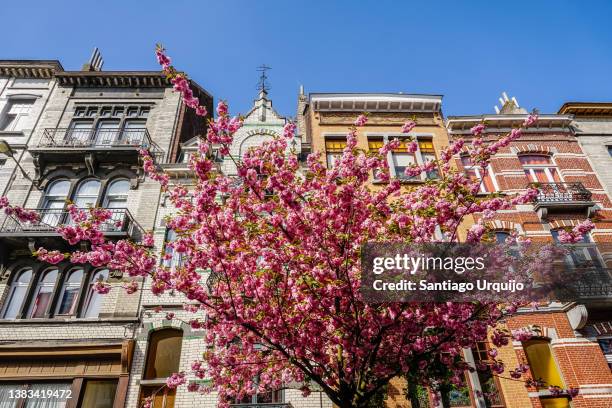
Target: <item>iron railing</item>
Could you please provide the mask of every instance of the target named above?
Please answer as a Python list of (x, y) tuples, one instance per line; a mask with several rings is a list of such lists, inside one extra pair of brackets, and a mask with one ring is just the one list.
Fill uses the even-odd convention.
[(592, 194), (589, 190), (585, 188), (583, 184), (579, 182), (565, 183), (560, 182), (556, 183), (533, 183), (529, 186), (537, 188), (539, 192), (535, 200), (537, 204), (556, 203), (587, 202), (591, 200)]
[(37, 148), (92, 149), (101, 149), (124, 148), (128, 147), (149, 150), (153, 156), (159, 156), (162, 152), (160, 148), (153, 142), (147, 129), (146, 128), (124, 129), (89, 129), (67, 128), (46, 128)]
[(612, 299), (612, 270), (608, 268), (593, 268), (585, 271), (572, 286), (579, 298), (583, 299), (592, 298), (605, 298)]
[[(57, 227), (61, 225), (69, 225), (74, 223), (69, 213), (66, 209), (41, 209), (29, 209), (39, 214), (39, 220), (33, 222), (20, 220), (16, 217), (12, 215), (6, 217), (0, 229), (0, 232), (4, 233), (23, 234), (54, 233)], [(98, 229), (104, 233), (124, 233), (136, 240), (140, 240), (144, 233), (142, 228), (134, 219), (128, 209), (122, 208), (116, 209), (107, 209), (112, 213), (110, 219), (100, 225)]]

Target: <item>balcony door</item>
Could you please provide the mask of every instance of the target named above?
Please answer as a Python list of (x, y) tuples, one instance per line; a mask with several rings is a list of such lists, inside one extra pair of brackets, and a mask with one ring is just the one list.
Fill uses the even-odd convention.
[(52, 182), (47, 189), (43, 203), (43, 209), (41, 212), (41, 224), (48, 226), (55, 227), (59, 225), (62, 220), (62, 217), (64, 213), (64, 208), (70, 187), (70, 181), (63, 179)]
[(119, 120), (99, 120), (96, 130), (95, 143), (95, 147), (111, 147), (116, 144), (120, 142), (119, 140), (120, 132), (119, 128), (120, 122)]
[(145, 130), (146, 120), (126, 120), (120, 141), (120, 143), (131, 145), (141, 145), (144, 140), (145, 136)]

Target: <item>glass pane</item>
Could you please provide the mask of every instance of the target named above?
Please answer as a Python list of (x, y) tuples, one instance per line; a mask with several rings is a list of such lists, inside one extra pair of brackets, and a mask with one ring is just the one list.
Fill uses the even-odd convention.
[(522, 155), (518, 157), (522, 165), (541, 165), (550, 164), (551, 160), (549, 156), (541, 155)]
[(108, 196), (109, 195), (125, 194), (129, 191), (130, 185), (130, 184), (128, 180), (120, 179), (122, 180), (116, 180), (112, 182), (107, 191)]
[(117, 380), (87, 380), (84, 393), (81, 403), (82, 407), (99, 408), (112, 408), (114, 403), (115, 396), (117, 385)]
[(15, 319), (19, 313), (24, 302), (27, 291), (27, 286), (14, 286), (9, 296), (6, 310), (4, 316), (5, 319)]
[(10, 398), (11, 394), (22, 387), (18, 384), (14, 385), (9, 384), (1, 385), (0, 383), (0, 408), (18, 408), (18, 399), (14, 398)]
[(66, 197), (68, 194), (70, 186), (70, 182), (67, 180), (59, 180), (54, 182), (49, 186), (46, 196), (57, 196)]
[(80, 290), (83, 274), (83, 270), (77, 270), (71, 273), (64, 285), (58, 306), (57, 314), (70, 315), (74, 313), (76, 308), (78, 296)]
[(99, 314), (102, 304), (103, 299), (101, 294), (97, 293), (93, 288), (93, 285), (99, 280), (106, 280), (108, 276), (108, 270), (102, 270), (95, 273), (90, 282), (88, 289), (87, 297), (85, 303), (84, 308), (83, 317), (88, 318), (97, 318)]
[(81, 183), (78, 188), (77, 192), (77, 196), (82, 195), (97, 195), (100, 187), (100, 182), (96, 180), (88, 180), (88, 181)]
[(89, 141), (92, 135), (92, 130), (93, 122), (88, 120), (89, 121), (84, 121), (80, 120), (72, 123), (70, 131), (66, 135), (66, 139), (70, 142), (76, 144), (83, 144)]
[(40, 318), (44, 317), (46, 311), (52, 296), (53, 291), (58, 274), (57, 270), (53, 270), (46, 273), (38, 285), (36, 294), (31, 307), (30, 317), (35, 318)]
[[(33, 392), (33, 398), (27, 398), (24, 407), (27, 408), (62, 408), (66, 407), (68, 399), (67, 398), (67, 393), (71, 387), (71, 383), (36, 383), (30, 385), (30, 388)], [(39, 397), (35, 397), (38, 393)]]
[(106, 120), (99, 122), (96, 132), (96, 138), (95, 143), (97, 147), (101, 147), (108, 146), (114, 144), (119, 134), (119, 121), (113, 120)]

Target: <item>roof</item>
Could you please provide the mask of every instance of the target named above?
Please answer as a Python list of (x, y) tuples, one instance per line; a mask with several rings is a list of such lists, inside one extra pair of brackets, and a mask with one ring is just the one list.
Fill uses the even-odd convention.
[(0, 60), (0, 75), (21, 78), (51, 78), (55, 73), (63, 71), (63, 68), (61, 64), (58, 60)]
[(582, 116), (587, 116), (591, 117), (596, 116), (612, 116), (612, 102), (565, 102), (559, 110), (559, 114), (572, 114), (579, 117)]
[(439, 112), (441, 109), (442, 95), (422, 94), (384, 93), (311, 93), (309, 96), (310, 104), (315, 111), (338, 111), (361, 112), (365, 111), (372, 112)]

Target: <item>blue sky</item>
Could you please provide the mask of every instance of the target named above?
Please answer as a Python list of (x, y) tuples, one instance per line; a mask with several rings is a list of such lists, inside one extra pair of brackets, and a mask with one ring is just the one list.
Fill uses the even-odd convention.
[(246, 0), (242, 1), (66, 1), (8, 2), (2, 6), (0, 59), (59, 59), (67, 70), (78, 69), (88, 58), (94, 45), (101, 49), (107, 70), (157, 69), (153, 54), (155, 42), (163, 42), (179, 69), (185, 70), (217, 99), (227, 99), (233, 112), (247, 112), (256, 93), (257, 66), (263, 63), (270, 65), (271, 98), (280, 114), (294, 116), (298, 86), (303, 83), (307, 92), (391, 92), (443, 94), (445, 115), (491, 113), (501, 92), (506, 91), (528, 109), (536, 107), (543, 112), (554, 112), (566, 101), (612, 101), (612, 24), (612, 2), (544, 1), (457, 1), (415, 2), (395, 0), (309, 1)]

